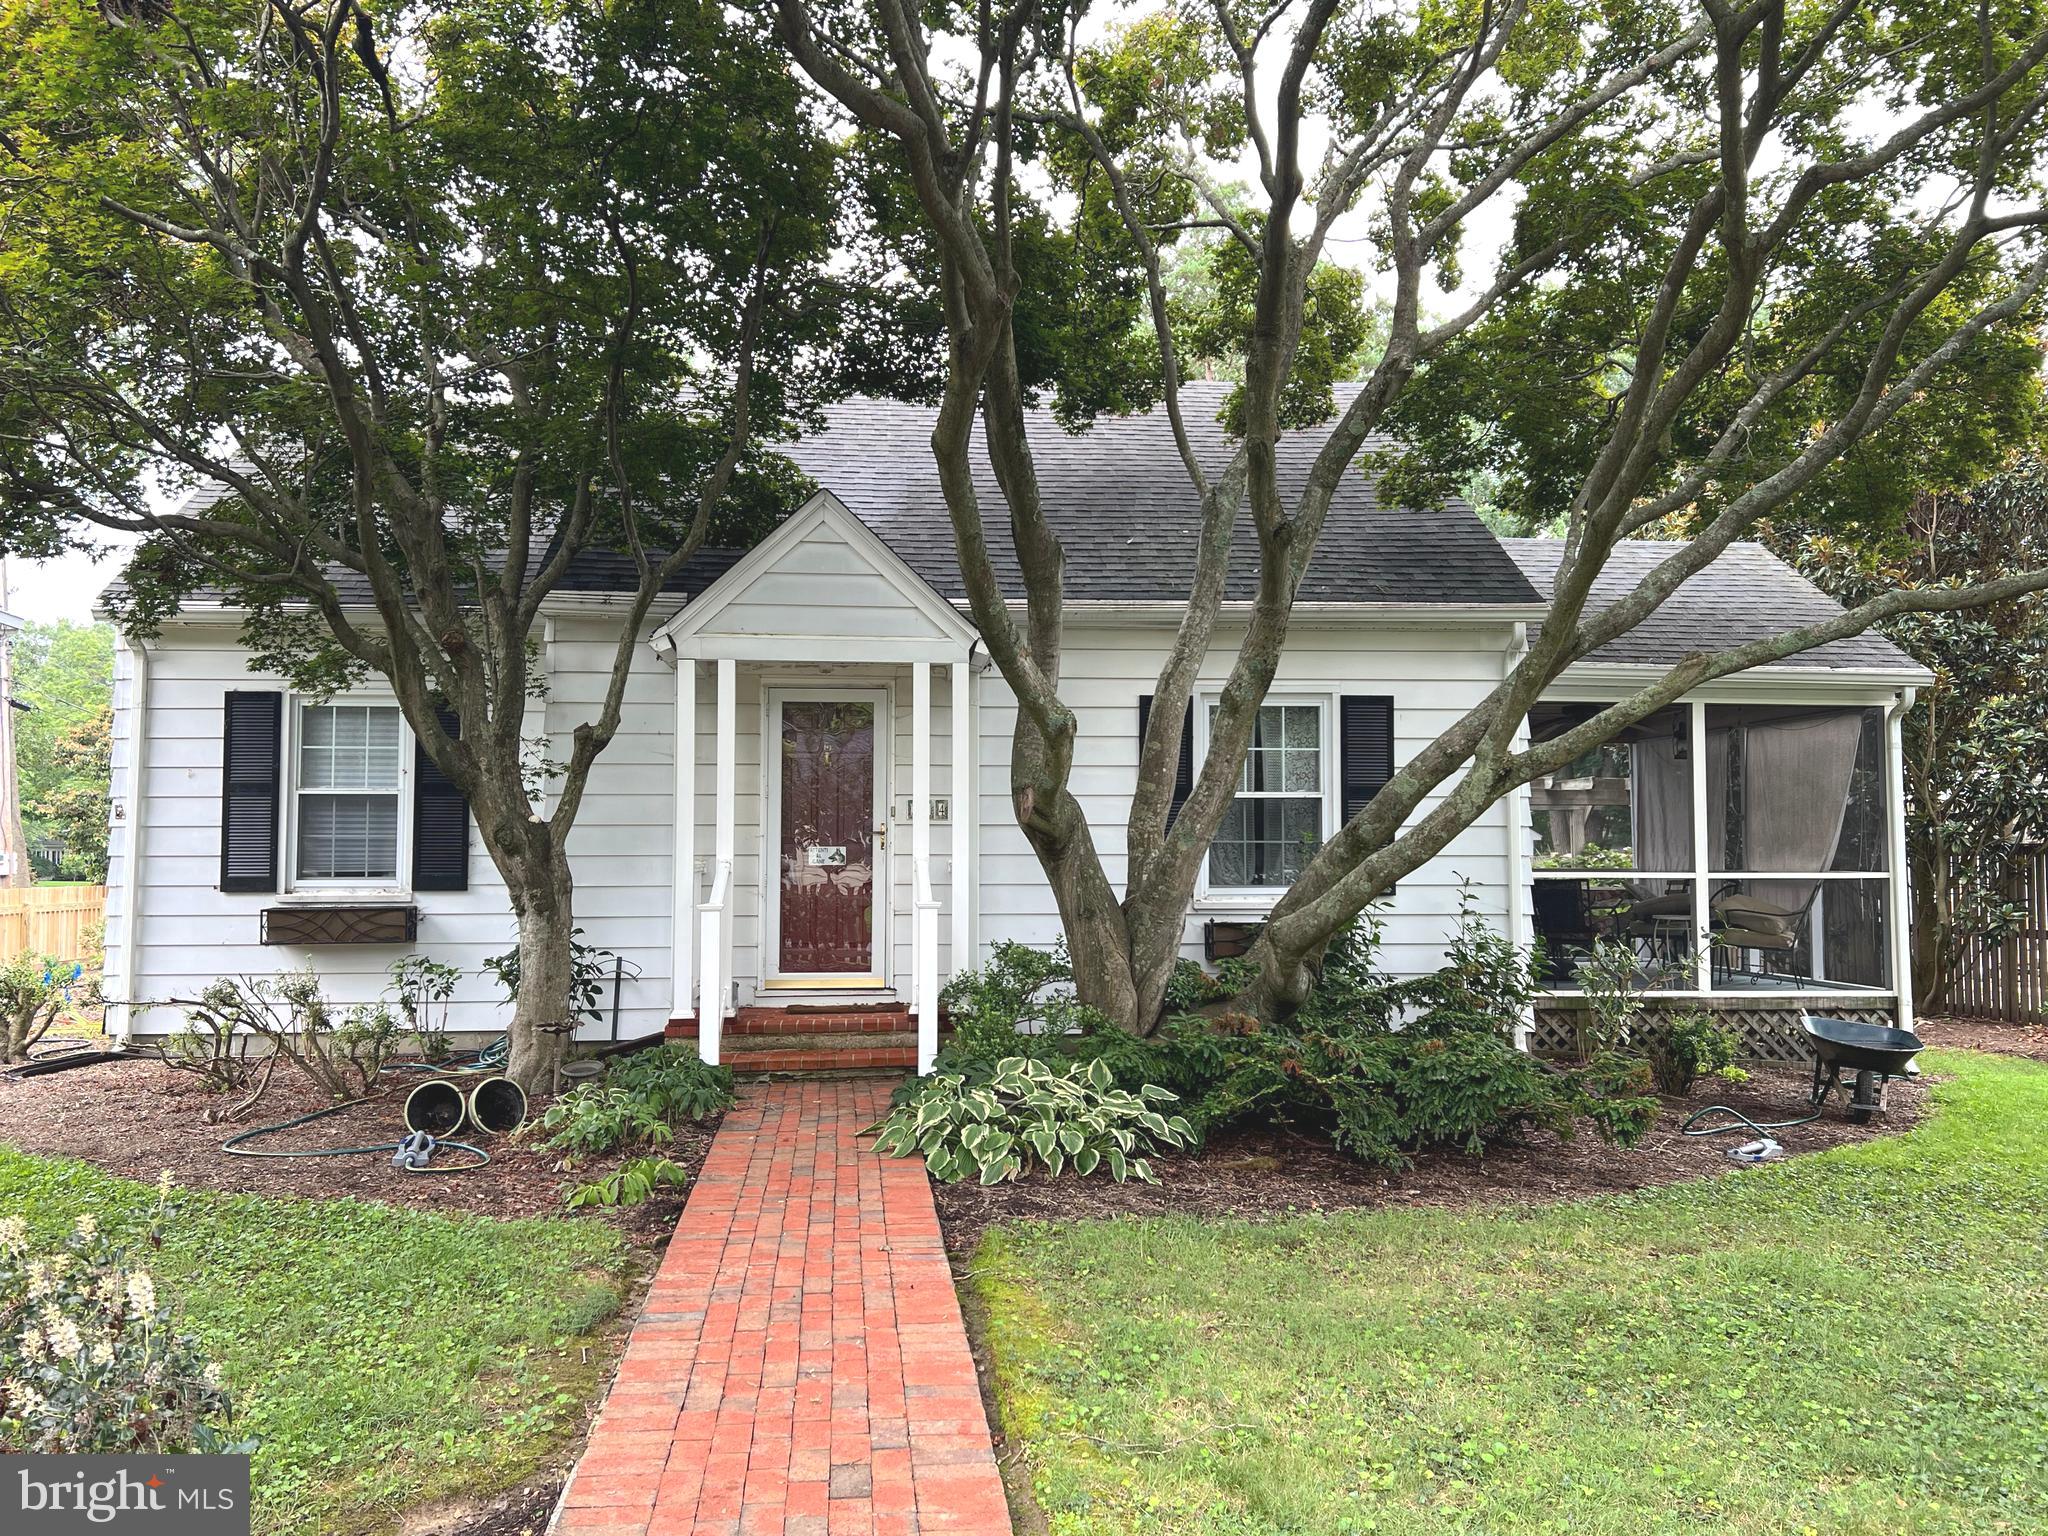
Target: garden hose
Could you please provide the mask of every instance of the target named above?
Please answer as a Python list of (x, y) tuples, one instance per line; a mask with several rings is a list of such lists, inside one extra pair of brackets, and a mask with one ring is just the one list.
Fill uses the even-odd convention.
[[(1681, 1134), (1691, 1137), (1712, 1137), (1744, 1129), (1754, 1132), (1758, 1137), (1768, 1139), (1769, 1132), (1802, 1126), (1819, 1119), (1824, 1111), (1824, 1106), (1805, 1116), (1778, 1122), (1758, 1122), (1734, 1108), (1724, 1105), (1710, 1105), (1692, 1114), (1681, 1125)], [(1729, 1117), (1727, 1123), (1702, 1127), (1698, 1123), (1707, 1117), (1717, 1114)]]
[[(261, 1158), (279, 1158), (363, 1155), (397, 1152), (407, 1149), (407, 1141), (395, 1141), (371, 1145), (326, 1148), (267, 1150), (248, 1147), (244, 1143), (310, 1123), (364, 1103), (367, 1099), (359, 1098), (280, 1122), (251, 1129), (237, 1134), (222, 1144), (222, 1152), (235, 1156)], [(492, 1161), (486, 1151), (472, 1144), (450, 1139), (431, 1142), (427, 1150), (452, 1149), (472, 1154), (477, 1161), (454, 1166), (433, 1167), (410, 1161), (398, 1164), (408, 1173), (462, 1173), (480, 1168)]]
[(438, 1063), (408, 1060), (387, 1062), (382, 1070), (419, 1071), (439, 1073), (473, 1073), (501, 1070), (509, 1058), (510, 1048), (509, 1035), (503, 1034), (478, 1051), (467, 1061), (452, 1060)]

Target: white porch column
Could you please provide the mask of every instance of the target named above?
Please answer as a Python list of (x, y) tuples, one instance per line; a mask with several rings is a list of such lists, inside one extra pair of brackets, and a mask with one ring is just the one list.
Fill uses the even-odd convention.
[(912, 663), (912, 768), (913, 982), (910, 995), (917, 1025), (919, 1073), (929, 1072), (937, 1046), (937, 904), (933, 896), (930, 874), (931, 838), (931, 661), (917, 660)]
[(672, 1020), (694, 1016), (694, 935), (698, 894), (694, 847), (696, 784), (696, 660), (678, 656), (676, 660), (676, 701), (672, 899)]
[(716, 809), (714, 855), (723, 877), (718, 882), (727, 898), (727, 908), (720, 915), (719, 995), (704, 999), (699, 1021), (715, 1007), (714, 1018), (724, 1018), (731, 989), (732, 929), (730, 903), (736, 836), (736, 661), (728, 657), (717, 660), (716, 735)]
[(1692, 822), (1693, 912), (1695, 944), (1695, 987), (1702, 991), (1711, 990), (1712, 972), (1709, 834), (1707, 704), (1695, 699), (1688, 704), (1688, 720)]
[(951, 874), (949, 884), (951, 907), (950, 941), (952, 961), (950, 974), (959, 974), (973, 968), (977, 960), (973, 937), (973, 838), (977, 817), (973, 756), (976, 743), (974, 681), (970, 658), (951, 663)]
[(1886, 715), (1885, 798), (1888, 838), (1890, 936), (1893, 952), (1893, 985), (1897, 995), (1897, 1022), (1900, 1029), (1913, 1030), (1915, 1017), (1912, 960), (1910, 877), (1905, 830), (1905, 786), (1903, 765), (1902, 716), (1914, 701), (1916, 690), (1906, 688)]

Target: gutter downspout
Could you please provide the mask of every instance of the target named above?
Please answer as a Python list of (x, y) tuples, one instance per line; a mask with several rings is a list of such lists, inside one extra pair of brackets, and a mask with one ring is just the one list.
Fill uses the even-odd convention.
[[(1528, 950), (1534, 941), (1531, 918), (1528, 859), (1530, 850), (1530, 791), (1526, 784), (1515, 787), (1507, 797), (1506, 818), (1508, 888), (1507, 909), (1510, 941), (1520, 950)], [(1512, 626), (1510, 640), (1503, 653), (1502, 675), (1504, 682), (1527, 653), (1527, 623), (1517, 622)], [(1524, 1008), (1515, 1028), (1515, 1047), (1525, 1052), (1530, 1049), (1535, 1029), (1534, 1005)], [(1526, 735), (1526, 720), (1520, 732)]]
[(127, 828), (119, 996), (120, 1023), (117, 1036), (125, 1048), (132, 1038), (137, 1005), (135, 1000), (143, 906), (142, 854), (147, 798), (143, 790), (148, 767), (150, 672), (148, 649), (140, 637), (125, 637), (132, 664), (129, 694), (129, 774), (120, 811)]
[(1897, 998), (1897, 1022), (1900, 1029), (1912, 1030), (1915, 1016), (1912, 965), (1913, 948), (1911, 927), (1912, 909), (1905, 828), (1906, 816), (1902, 723), (1904, 714), (1915, 703), (1917, 688), (1902, 688), (1885, 716), (1885, 775), (1888, 822), (1887, 833), (1891, 907), (1894, 986)]

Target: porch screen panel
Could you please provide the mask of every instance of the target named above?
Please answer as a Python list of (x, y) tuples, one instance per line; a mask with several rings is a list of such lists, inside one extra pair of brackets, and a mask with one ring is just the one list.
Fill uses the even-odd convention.
[(1762, 992), (1889, 988), (1892, 984), (1889, 890), (1881, 875), (1888, 863), (1884, 722), (1881, 709), (1787, 704), (1711, 705), (1706, 708), (1706, 789), (1713, 986), (1717, 990)]
[[(1530, 803), (1538, 870), (1625, 869), (1665, 873), (1691, 871), (1693, 863), (1690, 775), (1692, 758), (1688, 711), (1682, 706), (1662, 709), (1530, 784)], [(1530, 712), (1531, 741), (1541, 745), (1592, 719), (1603, 705), (1543, 703)]]
[(875, 707), (867, 701), (785, 700), (781, 706), (778, 969), (785, 975), (874, 975), (874, 915), (877, 867), (875, 840)]

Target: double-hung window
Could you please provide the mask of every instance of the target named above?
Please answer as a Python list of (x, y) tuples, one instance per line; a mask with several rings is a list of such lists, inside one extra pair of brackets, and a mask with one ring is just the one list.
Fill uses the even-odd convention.
[(399, 866), (404, 731), (397, 706), (380, 704), (301, 702), (297, 705), (293, 867), (299, 884), (390, 884), (396, 882)]
[[(1283, 889), (1297, 877), (1327, 836), (1328, 794), (1328, 707), (1323, 700), (1281, 701), (1264, 703), (1259, 709), (1236, 793), (1210, 848), (1207, 886), (1219, 890)], [(1218, 706), (1209, 703), (1204, 723), (1213, 726)]]

